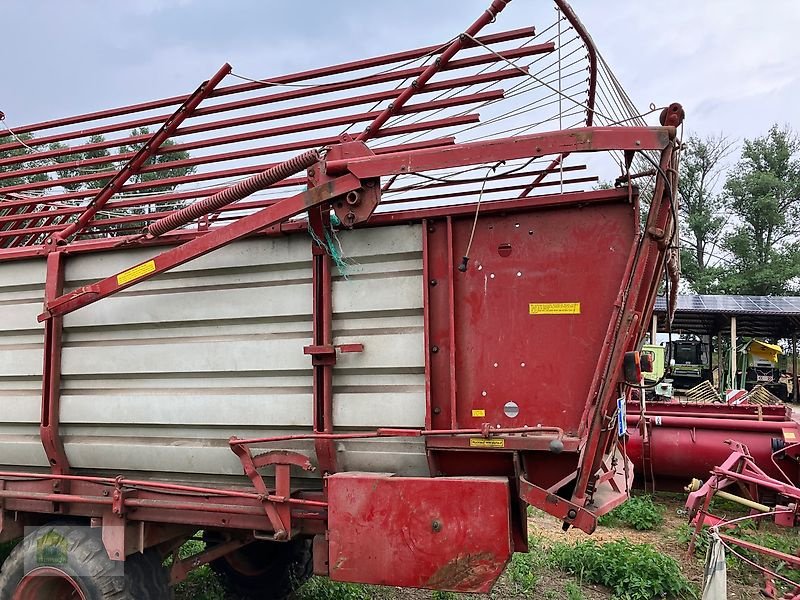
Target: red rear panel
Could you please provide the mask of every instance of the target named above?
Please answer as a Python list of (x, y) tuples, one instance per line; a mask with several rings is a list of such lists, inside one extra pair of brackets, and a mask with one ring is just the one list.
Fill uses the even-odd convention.
[(382, 474), (362, 473), (341, 473), (327, 477), (329, 510), (328, 519), (330, 576), (333, 580), (408, 587), (422, 587), (463, 592), (487, 592), (504, 568), (511, 554), (511, 537), (509, 515), (509, 482), (503, 478), (397, 478)]

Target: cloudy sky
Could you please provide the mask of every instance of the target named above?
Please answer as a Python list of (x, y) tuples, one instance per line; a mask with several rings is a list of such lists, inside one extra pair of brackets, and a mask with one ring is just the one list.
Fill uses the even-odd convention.
[[(114, 2), (103, 0), (4, 0), (1, 16), (3, 53), (0, 104), (10, 126), (191, 91), (227, 60), (238, 72), (263, 77), (447, 40), (468, 25), (487, 4), (489, 0), (356, 0), (284, 2), (257, 0), (138, 0)], [(639, 107), (682, 101), (687, 113), (687, 127), (699, 133), (723, 132), (735, 138), (750, 137), (764, 132), (773, 121), (800, 129), (800, 52), (800, 0), (677, 0), (668, 4), (647, 0), (573, 0), (573, 6), (589, 29), (601, 51)], [(553, 4), (548, 0), (514, 0), (502, 15), (494, 30), (553, 22)]]

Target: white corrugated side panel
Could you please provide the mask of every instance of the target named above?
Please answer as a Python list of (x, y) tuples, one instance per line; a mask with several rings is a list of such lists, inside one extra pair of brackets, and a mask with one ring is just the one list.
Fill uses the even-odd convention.
[[(302, 349), (311, 342), (311, 292), (310, 239), (304, 235), (241, 241), (68, 315), (65, 319), (61, 410), (62, 432), (71, 466), (90, 472), (125, 472), (210, 481), (243, 472), (227, 443), (229, 436), (258, 437), (310, 431), (312, 412), (311, 360)], [(334, 372), (334, 421), (339, 431), (384, 427), (423, 427), (425, 414), (421, 238), (421, 227), (405, 225), (338, 233), (342, 251), (349, 263), (346, 280), (334, 271), (334, 343), (363, 342), (364, 353), (340, 354)], [(47, 464), (38, 439), (42, 328), (36, 321), (43, 291), (44, 261), (0, 264), (0, 389), (5, 406), (0, 421), (0, 450), (7, 465)], [(427, 474), (423, 442), (408, 438), (354, 441), (337, 444), (341, 469)], [(66, 289), (72, 289), (150, 259), (152, 248), (73, 256), (67, 260)], [(281, 446), (310, 452), (310, 443), (298, 442)]]
[(44, 287), (46, 263), (44, 259), (8, 262), (0, 264), (0, 463), (3, 467), (32, 466), (46, 467), (48, 463), (39, 438), (39, 429), (43, 351), (43, 326), (37, 322), (37, 315), (41, 312)]

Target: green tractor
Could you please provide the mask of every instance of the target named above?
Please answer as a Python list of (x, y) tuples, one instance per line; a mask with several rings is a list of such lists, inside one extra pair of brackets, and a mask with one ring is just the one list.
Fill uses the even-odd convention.
[(710, 344), (698, 340), (672, 340), (670, 357), (674, 362), (672, 373), (673, 382), (676, 389), (685, 390), (691, 389), (705, 380), (713, 383), (713, 376), (710, 358)]

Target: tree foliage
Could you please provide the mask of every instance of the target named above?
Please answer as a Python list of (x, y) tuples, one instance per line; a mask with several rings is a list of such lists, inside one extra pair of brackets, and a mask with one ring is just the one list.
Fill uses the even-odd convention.
[(682, 241), (681, 263), (684, 277), (698, 293), (710, 292), (720, 272), (715, 255), (728, 219), (724, 211), (725, 197), (719, 190), (719, 179), (724, 173), (724, 160), (731, 153), (732, 143), (722, 134), (703, 138), (692, 135), (684, 142), (679, 177), (679, 193)]
[(731, 171), (725, 185), (729, 208), (735, 220), (731, 230), (724, 240), (724, 246), (733, 259), (720, 278), (719, 289), (725, 293), (767, 295), (796, 292), (800, 273), (800, 159), (800, 139), (790, 128), (774, 125), (766, 135), (744, 141), (741, 159)]
[[(105, 146), (106, 138), (101, 135), (90, 136), (76, 151), (45, 159), (35, 159), (35, 138), (31, 133), (24, 133), (17, 137), (34, 149), (23, 146), (0, 152), (0, 158), (32, 156), (31, 160), (0, 166), (0, 187), (52, 180), (69, 192), (100, 190), (129, 158), (120, 156), (137, 151), (145, 143), (141, 140), (128, 144), (122, 144), (113, 152)], [(128, 180), (129, 184), (175, 178), (193, 173), (196, 167), (182, 163), (172, 166), (177, 161), (183, 161), (191, 156), (185, 151), (159, 153), (146, 162), (144, 167), (155, 165), (158, 169), (136, 174)], [(112, 214), (100, 211), (96, 218), (101, 219), (113, 216), (142, 215), (152, 209), (146, 205), (115, 209)], [(56, 167), (53, 171), (24, 176), (10, 175), (15, 172), (37, 166)], [(139, 193), (173, 191), (178, 184), (168, 183), (140, 190)], [(70, 146), (62, 142), (55, 142), (45, 147), (50, 151), (69, 150)], [(149, 136), (151, 131), (143, 126), (130, 132), (130, 137)], [(139, 227), (144, 223), (129, 223), (116, 229), (127, 232), (132, 228)], [(10, 136), (0, 137), (0, 145), (16, 141)], [(180, 206), (173, 202), (157, 210), (170, 210)], [(173, 140), (167, 140), (161, 145), (164, 150), (176, 144)], [(96, 177), (99, 173), (108, 174), (108, 177)]]

